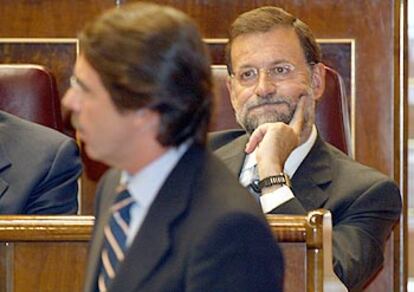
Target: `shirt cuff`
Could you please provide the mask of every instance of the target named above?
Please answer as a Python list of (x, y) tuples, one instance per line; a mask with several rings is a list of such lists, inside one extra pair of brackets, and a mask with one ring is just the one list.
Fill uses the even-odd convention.
[(286, 186), (283, 186), (274, 191), (260, 196), (260, 202), (264, 213), (267, 213), (271, 211), (277, 207), (294, 198), (294, 195), (290, 188)]

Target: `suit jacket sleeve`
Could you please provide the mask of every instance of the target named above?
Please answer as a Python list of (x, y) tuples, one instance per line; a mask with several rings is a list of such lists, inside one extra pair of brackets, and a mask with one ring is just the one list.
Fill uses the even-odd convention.
[(394, 223), (398, 220), (401, 210), (401, 203), (399, 191), (396, 185), (392, 181), (384, 180), (374, 184), (360, 195), (347, 209), (348, 210), (334, 219), (333, 240), (334, 269), (339, 278), (344, 282), (347, 287), (357, 291), (361, 289), (368, 279), (372, 277), (381, 266), (384, 259), (384, 244), (393, 227)]
[[(374, 170), (357, 163), (341, 152), (325, 143), (319, 136), (310, 152), (297, 170), (292, 179), (294, 198), (275, 208), (271, 213), (276, 214), (305, 214), (309, 211), (320, 208), (324, 208), (331, 211), (333, 219), (333, 246), (334, 268), (335, 272), (347, 287), (353, 289), (359, 289), (380, 268), (383, 261), (383, 251), (386, 238), (400, 215), (401, 209), (401, 197), (397, 186), (390, 179)], [(245, 156), (236, 154), (244, 150), (245, 141), (231, 136), (231, 141), (225, 140), (225, 134), (219, 133), (216, 147), (221, 147), (215, 152), (226, 164), (235, 175), (239, 174)]]
[[(399, 190), (395, 183), (388, 179), (381, 179), (368, 186), (361, 187), (348, 192), (349, 196), (344, 196), (331, 200), (335, 203), (328, 202), (324, 208), (331, 210), (333, 217), (333, 267), (336, 274), (347, 287), (352, 291), (359, 291), (381, 266), (384, 260), (384, 245), (388, 235), (390, 234), (394, 223), (398, 220), (401, 210), (401, 202)], [(272, 213), (279, 214), (283, 213), (300, 214), (304, 214), (307, 212), (304, 207), (298, 199), (294, 198), (272, 211)]]
[(45, 163), (50, 163), (49, 170), (34, 188), (31, 193), (30, 198), (25, 207), (25, 213), (30, 214), (76, 214), (78, 207), (77, 197), (78, 187), (77, 180), (81, 172), (81, 163), (78, 148), (76, 144), (73, 140), (68, 138), (61, 141), (54, 151), (51, 148), (49, 159), (45, 159)]
[(206, 291), (206, 286), (208, 291), (282, 291), (283, 283), (283, 259), (280, 251), (265, 223), (253, 216), (244, 214), (232, 214), (219, 219), (200, 242), (191, 258), (186, 281), (186, 291)]

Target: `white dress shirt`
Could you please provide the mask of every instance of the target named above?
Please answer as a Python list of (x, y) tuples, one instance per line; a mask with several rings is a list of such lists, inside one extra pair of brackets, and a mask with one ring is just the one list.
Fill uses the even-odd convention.
[(127, 186), (127, 188), (135, 202), (131, 207), (130, 212), (130, 218), (131, 218), (127, 235), (127, 239), (126, 243), (129, 248), (139, 230), (144, 220), (151, 205), (155, 199), (160, 189), (172, 170), (189, 147), (190, 142), (186, 142), (176, 147), (171, 148), (160, 157), (152, 162), (136, 174), (131, 175), (124, 171), (121, 174), (120, 183)]
[[(284, 172), (291, 178), (310, 151), (316, 141), (317, 133), (316, 126), (313, 125), (310, 136), (306, 142), (294, 149), (287, 159), (284, 166)], [(283, 186), (282, 187), (272, 192), (260, 196), (260, 202), (264, 213), (267, 213), (271, 211), (275, 208), (292, 199), (294, 195), (290, 188)], [(257, 163), (256, 160), (256, 149), (255, 151), (247, 155), (246, 156), (239, 179), (240, 183), (246, 188), (253, 180), (258, 179), (255, 169)]]

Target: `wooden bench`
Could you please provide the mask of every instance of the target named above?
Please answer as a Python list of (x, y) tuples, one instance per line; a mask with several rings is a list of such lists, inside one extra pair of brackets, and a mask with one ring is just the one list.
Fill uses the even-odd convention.
[[(0, 292), (58, 291), (63, 292), (81, 291), (83, 285), (87, 256), (88, 242), (90, 238), (94, 221), (93, 216), (10, 216), (2, 215), (0, 219)], [(307, 216), (268, 215), (267, 218), (273, 232), (280, 244), (285, 256), (285, 291), (342, 291), (337, 289), (333, 290), (325, 288), (333, 282), (329, 277), (332, 272), (331, 238), (330, 213), (323, 210), (311, 211)]]
[(92, 216), (5, 216), (0, 216), (0, 292), (46, 292), (51, 291), (68, 292), (81, 291), (84, 280), (84, 274), (87, 258), (88, 243), (91, 235), (94, 220)]

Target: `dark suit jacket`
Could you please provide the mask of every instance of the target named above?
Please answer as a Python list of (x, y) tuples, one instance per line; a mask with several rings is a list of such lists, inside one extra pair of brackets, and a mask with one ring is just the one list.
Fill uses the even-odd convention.
[(78, 186), (77, 181), (81, 171), (81, 164), (77, 145), (72, 139), (54, 130), (26, 121), (4, 112), (0, 111), (0, 214), (76, 214), (78, 208), (77, 197)]
[[(281, 253), (273, 238), (262, 213), (252, 197), (239, 185), (237, 181), (220, 161), (200, 146), (193, 145), (189, 148), (168, 177), (151, 206), (140, 229), (128, 251), (110, 290), (115, 292), (146, 291), (257, 291), (281, 291), (283, 283), (283, 263)], [(119, 182), (119, 172), (111, 169), (99, 184), (97, 195), (97, 218), (90, 252), (85, 291), (95, 291), (100, 261), (100, 255), (103, 236), (103, 228), (109, 217), (108, 209), (113, 202), (116, 187)]]
[[(324, 208), (332, 211), (333, 223), (333, 246), (334, 268), (335, 272), (348, 288), (359, 289), (379, 268), (383, 261), (383, 251), (385, 240), (390, 233), (393, 225), (399, 218), (401, 210), (401, 198), (397, 185), (386, 176), (374, 170), (356, 162), (318, 137), (313, 147), (292, 178), (292, 188), (295, 198), (274, 209), (271, 213), (280, 214), (304, 214), (309, 211), (319, 208)], [(247, 142), (247, 137), (244, 131), (236, 130), (213, 133), (210, 137), (210, 146), (235, 175), (239, 176), (245, 157), (244, 148)]]

